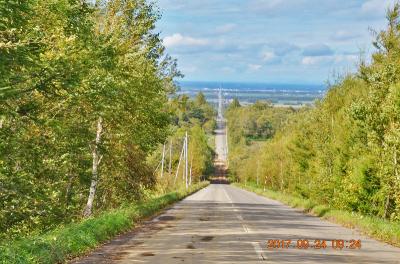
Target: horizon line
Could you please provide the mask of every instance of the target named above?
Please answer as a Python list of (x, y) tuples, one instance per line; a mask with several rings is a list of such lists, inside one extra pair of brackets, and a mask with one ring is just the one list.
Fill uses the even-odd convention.
[(310, 83), (304, 82), (292, 82), (264, 81), (237, 81), (231, 80), (227, 81), (213, 80), (176, 80), (174, 81), (180, 83), (184, 82), (203, 83), (219, 83), (223, 85), (225, 83), (227, 84), (232, 83), (236, 83), (255, 84), (265, 84), (284, 85), (307, 85), (324, 86), (328, 86), (326, 82), (318, 83), (314, 82)]

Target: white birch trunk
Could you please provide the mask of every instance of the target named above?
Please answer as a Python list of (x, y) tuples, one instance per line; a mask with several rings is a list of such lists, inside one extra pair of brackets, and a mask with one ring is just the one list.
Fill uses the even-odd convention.
[(99, 117), (98, 121), (97, 122), (97, 128), (95, 144), (92, 150), (92, 155), (93, 159), (92, 166), (92, 176), (88, 199), (83, 215), (85, 217), (89, 217), (92, 213), (93, 203), (97, 186), (98, 182), (98, 166), (101, 160), (101, 158), (99, 154), (99, 145), (101, 142), (101, 135), (103, 127), (102, 124), (102, 117)]

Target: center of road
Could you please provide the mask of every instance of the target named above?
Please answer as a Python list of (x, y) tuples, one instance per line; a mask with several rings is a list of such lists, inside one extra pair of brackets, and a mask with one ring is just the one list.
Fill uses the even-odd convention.
[[(234, 212), (236, 212), (236, 216), (237, 218), (240, 222), (243, 228), (245, 233), (250, 233), (251, 231), (249, 227), (244, 223), (244, 220), (241, 214), (239, 209), (235, 207), (232, 200), (229, 195), (224, 188), (223, 191), (229, 202), (230, 202)], [(255, 241), (251, 242), (251, 243), (259, 259), (262, 260), (262, 261), (267, 259), (267, 258), (260, 245), (260, 242)]]

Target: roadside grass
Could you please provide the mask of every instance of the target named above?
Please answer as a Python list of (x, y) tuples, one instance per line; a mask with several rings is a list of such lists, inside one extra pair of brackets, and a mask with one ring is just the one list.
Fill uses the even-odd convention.
[(136, 223), (145, 218), (153, 215), (172, 203), (176, 202), (208, 185), (208, 182), (202, 182), (192, 186), (187, 190), (183, 189), (150, 199), (142, 203), (106, 212), (78, 223), (70, 224), (42, 235), (14, 241), (2, 242), (0, 245), (0, 263), (62, 263), (67, 260), (84, 254), (117, 235), (129, 230), (134, 227)]
[(400, 247), (400, 222), (392, 222), (376, 217), (362, 215), (358, 213), (334, 209), (324, 205), (319, 205), (310, 200), (284, 193), (261, 188), (262, 187), (257, 187), (253, 184), (249, 184), (245, 185), (240, 183), (233, 183), (233, 185), (272, 199), (277, 200), (285, 204), (295, 208), (301, 209), (302, 211), (342, 225), (350, 228), (354, 228), (371, 237), (384, 242)]

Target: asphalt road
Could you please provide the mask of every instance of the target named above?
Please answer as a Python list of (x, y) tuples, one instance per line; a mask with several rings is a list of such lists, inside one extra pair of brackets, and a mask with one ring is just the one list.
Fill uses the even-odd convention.
[(218, 163), (225, 164), (227, 159), (228, 150), (227, 146), (226, 137), (225, 120), (222, 120), (218, 119), (217, 122), (217, 127), (215, 130), (215, 151), (217, 155), (216, 158), (216, 162)]
[[(211, 185), (188, 197), (152, 220), (145, 223), (141, 228), (119, 237), (100, 248), (89, 256), (75, 263), (160, 263), (164, 264), (175, 263), (400, 263), (400, 249), (368, 238), (353, 230), (321, 220), (313, 216), (307, 215), (273, 200), (267, 199), (250, 192), (225, 184), (211, 184)], [(349, 241), (352, 239), (361, 240), (361, 249), (349, 249), (350, 243), (345, 243), (342, 249), (332, 248), (332, 240), (340, 240)], [(291, 241), (289, 248), (268, 248), (266, 243), (269, 239)], [(310, 244), (309, 249), (300, 249), (296, 247), (298, 240), (304, 241), (308, 240)], [(218, 169), (223, 170), (225, 154), (219, 152)], [(311, 248), (317, 240), (326, 241), (326, 248)], [(224, 139), (224, 129), (220, 125), (219, 130), (219, 140)], [(224, 149), (225, 143), (216, 142), (217, 149)]]

